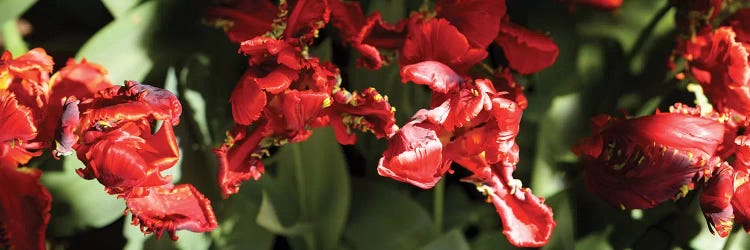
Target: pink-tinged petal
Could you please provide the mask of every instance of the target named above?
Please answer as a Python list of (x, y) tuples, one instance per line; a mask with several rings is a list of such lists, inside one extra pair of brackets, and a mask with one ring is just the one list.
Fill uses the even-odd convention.
[(328, 22), (330, 17), (330, 10), (328, 7), (328, 1), (312, 0), (297, 0), (289, 14), (285, 31), (285, 36), (292, 38), (303, 38), (301, 39), (312, 41), (318, 30), (325, 26)]
[(447, 20), (438, 18), (421, 23), (416, 23), (409, 28), (409, 34), (402, 48), (400, 58), (400, 62), (402, 66), (413, 64), (425, 61), (436, 61), (444, 64), (458, 73), (463, 75), (470, 68), (485, 58), (488, 55), (484, 48), (479, 48), (471, 47), (466, 37), (453, 26)]
[(721, 237), (727, 237), (733, 228), (734, 212), (731, 202), (734, 195), (734, 171), (727, 165), (723, 165), (717, 172), (706, 184), (700, 195), (700, 205), (705, 218), (711, 232), (716, 233)]
[(17, 168), (13, 166), (2, 165), (0, 161), (0, 198), (0, 242), (0, 246), (5, 244), (12, 249), (45, 249), (45, 231), (50, 218), (51, 200), (51, 196), (44, 186), (39, 183), (39, 178), (41, 174), (39, 170), (27, 168)]
[(232, 42), (239, 43), (264, 34), (272, 30), (273, 19), (276, 18), (279, 9), (271, 1), (265, 0), (241, 0), (234, 1), (226, 6), (217, 6), (208, 8), (206, 12), (206, 17), (210, 23), (223, 27), (229, 38)]
[(559, 53), (559, 49), (555, 42), (549, 37), (540, 33), (531, 31), (523, 27), (506, 21), (501, 26), (500, 32), (495, 41), (503, 50), (511, 68), (522, 74), (529, 74), (537, 72), (552, 65), (555, 61)]
[(285, 129), (292, 130), (307, 130), (313, 119), (320, 115), (326, 101), (327, 99), (330, 103), (329, 94), (310, 91), (304, 91), (290, 90), (280, 95), (280, 102), (281, 112), (285, 125)]
[(259, 144), (266, 136), (268, 129), (265, 121), (256, 126), (248, 133), (246, 126), (237, 126), (227, 133), (227, 138), (223, 144), (218, 148), (214, 149), (214, 152), (217, 156), (219, 167), (217, 176), (222, 195), (226, 199), (232, 194), (239, 192), (239, 186), (245, 181), (251, 179), (258, 180), (264, 172), (264, 166), (261, 160), (265, 149)]
[(174, 186), (170, 185), (155, 187), (149, 189), (148, 195), (140, 197), (126, 197), (127, 208), (133, 215), (132, 224), (136, 225), (140, 224), (141, 230), (145, 233), (155, 233), (158, 239), (166, 230), (170, 235), (172, 239), (177, 241), (176, 230), (186, 230), (194, 232), (207, 232), (216, 228), (218, 224), (209, 200), (193, 186), (189, 184), (185, 184)]
[(374, 70), (381, 68), (383, 64), (383, 60), (381, 57), (380, 53), (376, 47), (370, 45), (363, 44), (353, 47), (360, 53), (361, 57), (357, 59), (358, 66), (363, 67)]
[(169, 120), (174, 125), (178, 125), (180, 120), (179, 118), (182, 112), (182, 107), (177, 97), (170, 91), (156, 87), (144, 84), (140, 84), (134, 81), (129, 80), (125, 82), (125, 87), (123, 90), (127, 92), (127, 96), (135, 97), (135, 101), (142, 102), (148, 105), (152, 111), (151, 118), (158, 120)]
[(437, 17), (446, 19), (462, 33), (466, 36), (471, 46), (479, 48), (486, 48), (494, 39), (500, 28), (501, 18), (505, 16), (506, 8), (505, 1), (462, 0), (442, 0), (437, 2), (436, 7)]
[(73, 96), (73, 98), (66, 99), (60, 119), (59, 132), (56, 139), (56, 146), (53, 152), (54, 157), (65, 156), (72, 154), (74, 145), (77, 143), (79, 138), (76, 132), (79, 126), (80, 122), (79, 100), (76, 100)]
[(447, 159), (443, 159), (443, 145), (438, 137), (437, 132), (440, 128), (436, 125), (426, 121), (426, 116), (422, 112), (418, 112), (412, 120), (400, 129), (393, 137), (389, 138), (389, 144), (379, 161), (378, 172), (381, 176), (389, 177), (399, 181), (406, 182), (421, 188), (426, 189), (432, 188), (440, 179), (450, 166), (450, 161)]
[(410, 81), (417, 84), (429, 86), (434, 91), (440, 93), (447, 93), (456, 90), (461, 83), (465, 80), (448, 66), (440, 62), (434, 61), (425, 61), (414, 64), (403, 66), (400, 72), (403, 83)]
[(244, 125), (249, 125), (259, 118), (266, 105), (267, 100), (266, 93), (264, 92), (258, 87), (253, 78), (246, 74), (242, 79), (235, 87), (229, 100), (232, 106), (232, 112), (234, 120), (236, 123)]

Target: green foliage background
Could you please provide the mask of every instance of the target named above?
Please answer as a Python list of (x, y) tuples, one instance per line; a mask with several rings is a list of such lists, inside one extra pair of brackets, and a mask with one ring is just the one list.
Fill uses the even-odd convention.
[[(386, 142), (363, 134), (355, 146), (338, 146), (330, 129), (320, 129), (306, 142), (284, 146), (265, 161), (269, 173), (257, 182), (245, 182), (239, 194), (222, 201), (215, 180), (216, 165), (211, 149), (221, 143), (232, 122), (227, 98), (248, 63), (221, 31), (205, 24), (201, 17), (209, 2), (168, 0), (39, 0), (0, 0), (3, 48), (18, 56), (33, 47), (43, 47), (56, 59), (56, 68), (62, 67), (68, 58), (86, 59), (104, 66), (115, 84), (129, 79), (167, 88), (178, 95), (184, 106), (183, 122), (176, 129), (182, 152), (181, 164), (171, 172), (180, 182), (192, 183), (212, 200), (221, 227), (206, 235), (179, 231), (179, 242), (145, 236), (123, 216), (124, 202), (106, 194), (99, 182), (82, 180), (74, 171), (82, 163), (70, 157), (61, 162), (40, 158), (33, 163), (44, 170), (42, 181), (54, 196), (52, 216), (47, 234), (52, 249), (108, 248), (151, 249), (513, 249), (501, 233), (500, 221), (493, 207), (469, 184), (457, 181), (467, 173), (460, 171), (446, 177), (439, 188), (425, 191), (378, 176), (375, 169)], [(589, 116), (600, 113), (645, 115), (678, 101), (692, 103), (693, 97), (667, 68), (667, 60), (674, 45), (674, 11), (667, 8), (667, 0), (627, 0), (616, 12), (602, 12), (580, 7), (572, 12), (561, 0), (508, 1), (508, 11), (513, 21), (535, 30), (548, 32), (561, 49), (555, 65), (535, 75), (516, 77), (525, 87), (530, 106), (524, 113), (518, 140), (522, 158), (515, 176), (553, 207), (557, 224), (551, 242), (543, 249), (667, 249), (750, 249), (750, 237), (739, 231), (726, 240), (710, 234), (693, 193), (674, 203), (669, 202), (647, 211), (621, 211), (582, 190), (582, 168), (569, 146), (589, 133)], [(372, 85), (388, 97), (397, 111), (398, 124), (402, 126), (417, 109), (429, 106), (429, 92), (421, 86), (401, 84), (396, 64), (374, 72), (354, 66), (356, 53), (342, 47), (332, 28), (325, 29), (311, 52), (323, 61), (332, 60), (342, 69), (345, 86), (356, 91)], [(421, 1), (399, 0), (362, 1), (368, 12), (379, 10), (393, 23), (419, 7)], [(24, 36), (16, 24), (17, 17), (31, 23), (32, 32)], [(490, 62), (503, 57), (499, 48), (492, 46)], [(728, 8), (735, 8), (745, 3), (733, 1)]]

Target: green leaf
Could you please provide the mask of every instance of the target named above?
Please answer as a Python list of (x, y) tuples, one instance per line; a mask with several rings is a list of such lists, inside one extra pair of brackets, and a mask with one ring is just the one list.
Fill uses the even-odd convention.
[(85, 167), (81, 161), (74, 155), (66, 157), (62, 161), (62, 171), (56, 171), (46, 170), (40, 179), (53, 196), (52, 215), (48, 228), (48, 234), (55, 236), (68, 236), (83, 229), (104, 227), (121, 217), (125, 208), (124, 201), (106, 193), (103, 186), (95, 180), (85, 180), (76, 173), (76, 169)]
[(153, 27), (158, 19), (158, 1), (150, 1), (140, 5), (121, 18), (115, 20), (100, 30), (84, 44), (75, 57), (79, 60), (83, 58), (103, 66), (108, 70), (109, 76), (113, 83), (121, 83), (125, 80), (131, 80), (142, 81), (154, 65), (154, 59), (147, 48), (153, 37)]
[(15, 20), (29, 9), (37, 0), (0, 0), (0, 16), (0, 24), (4, 24), (9, 21)]
[(272, 248), (274, 235), (259, 225), (255, 221), (255, 215), (259, 213), (262, 196), (262, 188), (260, 184), (256, 183), (245, 183), (240, 193), (220, 202), (216, 207), (217, 217), (220, 219), (218, 228), (211, 233), (213, 240), (213, 244), (212, 249), (221, 249), (266, 250)]
[[(336, 247), (341, 237), (349, 210), (351, 195), (349, 177), (344, 156), (334, 136), (332, 128), (316, 129), (312, 136), (306, 141), (283, 146), (276, 155), (278, 162), (278, 178), (280, 187), (297, 199), (298, 203), (298, 215), (296, 223), (310, 225), (312, 230), (303, 234), (304, 244), (308, 249), (331, 249)], [(303, 246), (302, 239), (292, 238), (292, 245)], [(280, 198), (290, 199), (290, 197), (276, 197), (274, 204), (278, 209)]]
[(482, 250), (513, 249), (521, 249), (512, 245), (511, 245), (502, 233), (498, 231), (493, 232), (488, 232), (480, 234), (471, 244), (471, 249), (476, 250)]
[(311, 227), (309, 224), (305, 224), (297, 223), (291, 226), (284, 226), (280, 220), (274, 207), (273, 203), (266, 193), (264, 191), (262, 200), (256, 220), (256, 223), (266, 229), (276, 234), (280, 234), (288, 236), (295, 236), (300, 235), (304, 233), (308, 233), (311, 231)]
[(553, 196), (548, 197), (548, 199), (544, 202), (549, 205), (554, 212), (554, 218), (557, 224), (554, 230), (551, 238), (548, 244), (541, 249), (575, 249), (574, 235), (573, 234), (575, 227), (574, 214), (572, 213), (568, 190), (562, 190)]
[(350, 244), (353, 249), (368, 250), (390, 249), (394, 250), (405, 249), (416, 249), (428, 243), (436, 234), (429, 214), (425, 209), (408, 196), (397, 191), (389, 186), (379, 183), (362, 179), (356, 179), (353, 183), (353, 193), (351, 214), (344, 235), (344, 241)]
[(13, 19), (1, 24), (2, 24), (2, 36), (1, 36), (3, 44), (6, 50), (10, 51), (13, 55), (18, 56), (23, 54), (28, 51), (28, 47), (24, 41), (22, 35), (19, 30), (17, 20)]
[(424, 250), (469, 250), (471, 249), (469, 245), (460, 230), (453, 230), (444, 234), (440, 237), (434, 240), (421, 249)]
[(608, 227), (605, 231), (598, 231), (586, 236), (575, 242), (575, 249), (590, 249), (609, 250), (614, 249), (609, 243), (607, 238), (611, 232), (611, 228)]
[(116, 19), (125, 16), (125, 14), (136, 6), (142, 1), (139, 0), (101, 0), (104, 5), (107, 9)]

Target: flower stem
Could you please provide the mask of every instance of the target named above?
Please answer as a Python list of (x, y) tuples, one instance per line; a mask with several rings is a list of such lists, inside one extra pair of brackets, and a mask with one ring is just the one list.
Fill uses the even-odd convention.
[(444, 196), (445, 180), (441, 179), (434, 188), (433, 195), (433, 208), (434, 224), (435, 232), (440, 233), (442, 232), (443, 223), (444, 203)]
[(732, 243), (736, 237), (735, 237), (738, 232), (734, 230), (731, 230), (722, 248), (722, 250), (727, 250), (731, 248), (732, 247)]
[(659, 9), (657, 13), (653, 16), (647, 25), (639, 34), (633, 46), (628, 54), (627, 53), (626, 62), (630, 63), (637, 53), (642, 49), (643, 49), (646, 42), (651, 35), (658, 24), (666, 15), (672, 7), (671, 4), (667, 3)]

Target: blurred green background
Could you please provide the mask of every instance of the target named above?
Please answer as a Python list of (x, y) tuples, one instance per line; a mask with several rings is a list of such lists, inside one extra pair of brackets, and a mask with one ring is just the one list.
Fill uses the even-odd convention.
[[(34, 47), (44, 47), (55, 60), (55, 69), (62, 67), (69, 58), (85, 59), (105, 66), (113, 83), (134, 80), (169, 89), (178, 95), (185, 109), (180, 126), (175, 128), (182, 151), (180, 166), (169, 171), (180, 182), (192, 183), (211, 199), (221, 226), (211, 233), (178, 232), (179, 241), (145, 236), (123, 214), (124, 202), (106, 194), (99, 183), (82, 179), (73, 171), (83, 165), (72, 157), (58, 162), (46, 156), (32, 162), (45, 171), (41, 179), (53, 195), (53, 208), (47, 236), (52, 249), (474, 249), (514, 249), (501, 233), (499, 216), (472, 185), (458, 181), (468, 173), (455, 166), (456, 173), (445, 177), (439, 189), (423, 190), (376, 175), (377, 162), (387, 143), (363, 134), (355, 146), (338, 146), (330, 129), (319, 129), (309, 141), (280, 148), (265, 161), (268, 172), (259, 182), (245, 182), (239, 194), (222, 201), (215, 180), (216, 165), (211, 149), (219, 145), (232, 124), (228, 96), (247, 65), (246, 57), (237, 54), (238, 45), (229, 42), (222, 30), (207, 25), (201, 16), (211, 1), (145, 0), (0, 0), (1, 47), (17, 56)], [(644, 115), (679, 101), (692, 104), (694, 96), (685, 89), (685, 83), (673, 79), (680, 68), (670, 71), (667, 65), (675, 40), (674, 13), (666, 0), (626, 0), (620, 9), (607, 13), (580, 6), (573, 11), (559, 0), (507, 0), (508, 12), (513, 22), (548, 33), (561, 48), (555, 65), (537, 74), (517, 77), (530, 101), (522, 120), (518, 143), (521, 148), (521, 160), (515, 175), (553, 208), (557, 225), (547, 249), (750, 249), (750, 237), (739, 229), (727, 239), (711, 235), (700, 212), (694, 192), (676, 202), (668, 202), (650, 210), (622, 211), (585, 192), (582, 186), (582, 168), (569, 146), (589, 133), (589, 117), (598, 113)], [(398, 65), (389, 65), (376, 72), (355, 67), (355, 52), (342, 46), (332, 27), (325, 28), (310, 53), (341, 67), (344, 87), (357, 91), (373, 85), (397, 108), (398, 125), (403, 125), (417, 109), (429, 107), (429, 89), (400, 81)], [(368, 13), (378, 9), (388, 21), (395, 22), (420, 7), (421, 0), (374, 0), (361, 2)], [(492, 45), (487, 63), (495, 66), (503, 63), (502, 49)], [(725, 6), (725, 13), (745, 3), (733, 0)]]

